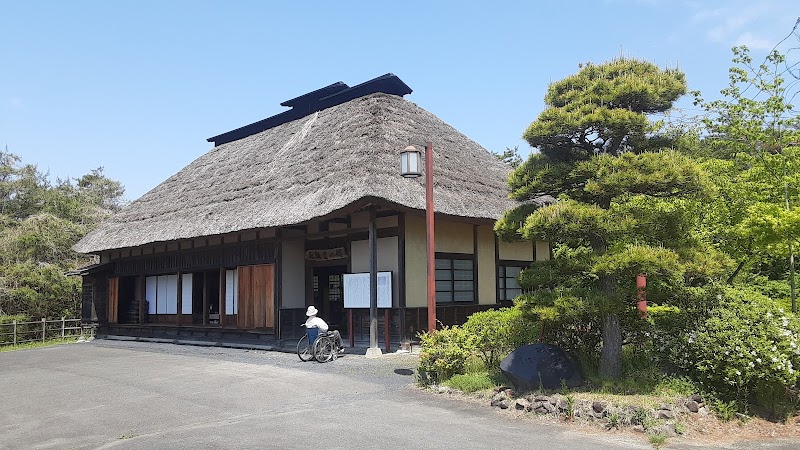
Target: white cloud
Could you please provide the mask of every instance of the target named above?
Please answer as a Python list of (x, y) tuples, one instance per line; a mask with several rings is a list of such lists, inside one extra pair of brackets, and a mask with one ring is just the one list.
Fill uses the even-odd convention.
[(710, 41), (728, 46), (739, 45), (746, 45), (753, 49), (770, 49), (789, 32), (797, 17), (798, 9), (790, 2), (775, 0), (761, 0), (756, 2), (737, 0), (732, 0), (719, 7), (711, 8), (707, 7), (708, 3), (698, 2), (685, 2), (686, 6), (693, 11), (690, 18), (690, 25), (694, 27), (706, 27), (705, 35)]
[(771, 50), (775, 46), (775, 42), (768, 40), (768, 39), (756, 36), (749, 32), (747, 32), (738, 36), (735, 42), (736, 46), (744, 45), (753, 50)]

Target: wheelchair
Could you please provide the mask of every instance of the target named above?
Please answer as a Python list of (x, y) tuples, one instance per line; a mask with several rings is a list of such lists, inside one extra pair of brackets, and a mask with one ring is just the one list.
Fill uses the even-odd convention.
[(297, 353), (300, 359), (305, 362), (314, 359), (318, 362), (322, 363), (331, 361), (338, 357), (338, 346), (332, 333), (328, 332), (322, 333), (316, 328), (308, 328), (305, 335), (299, 341), (297, 347)]

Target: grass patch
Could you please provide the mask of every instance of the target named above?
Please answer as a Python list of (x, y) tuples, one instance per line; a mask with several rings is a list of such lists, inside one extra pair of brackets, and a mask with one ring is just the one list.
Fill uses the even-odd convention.
[(649, 437), (649, 441), (652, 446), (657, 450), (661, 448), (665, 442), (666, 442), (667, 438), (665, 435), (661, 434), (654, 434)]
[(491, 373), (487, 371), (477, 372), (456, 375), (442, 384), (466, 393), (471, 393), (491, 389), (499, 385), (504, 384), (506, 380), (501, 373)]
[(76, 342), (78, 338), (68, 338), (62, 339), (57, 339), (48, 340), (43, 342), (39, 341), (26, 343), (17, 345), (8, 345), (0, 346), (0, 352), (7, 352), (19, 350), (31, 349), (49, 347), (62, 344)]

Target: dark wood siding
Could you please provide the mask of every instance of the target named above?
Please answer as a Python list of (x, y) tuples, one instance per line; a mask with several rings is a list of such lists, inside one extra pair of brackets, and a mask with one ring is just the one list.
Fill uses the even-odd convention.
[(108, 280), (108, 294), (107, 298), (108, 304), (108, 323), (118, 323), (119, 288), (119, 277), (110, 277)]
[(275, 242), (247, 242), (222, 246), (218, 248), (207, 248), (177, 251), (122, 259), (116, 262), (115, 274), (120, 275), (147, 275), (182, 271), (187, 272), (208, 269), (218, 269), (222, 267), (230, 267), (275, 262)]

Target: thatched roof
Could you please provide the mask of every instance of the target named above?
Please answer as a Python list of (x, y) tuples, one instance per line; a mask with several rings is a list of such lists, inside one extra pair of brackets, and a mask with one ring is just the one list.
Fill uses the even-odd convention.
[(166, 241), (221, 234), (243, 230), (297, 224), (332, 213), (365, 198), (381, 199), (403, 207), (419, 210), (425, 210), (424, 177), (409, 179), (399, 176), (399, 153), (412, 140), (430, 140), (434, 146), (435, 207), (436, 213), (466, 218), (495, 219), (518, 203), (509, 199), (506, 183), (509, 168), (488, 151), (432, 114), (397, 95), (376, 93), (348, 101), (243, 138), (217, 146), (135, 201), (86, 236), (73, 247), (78, 252), (89, 253)]

